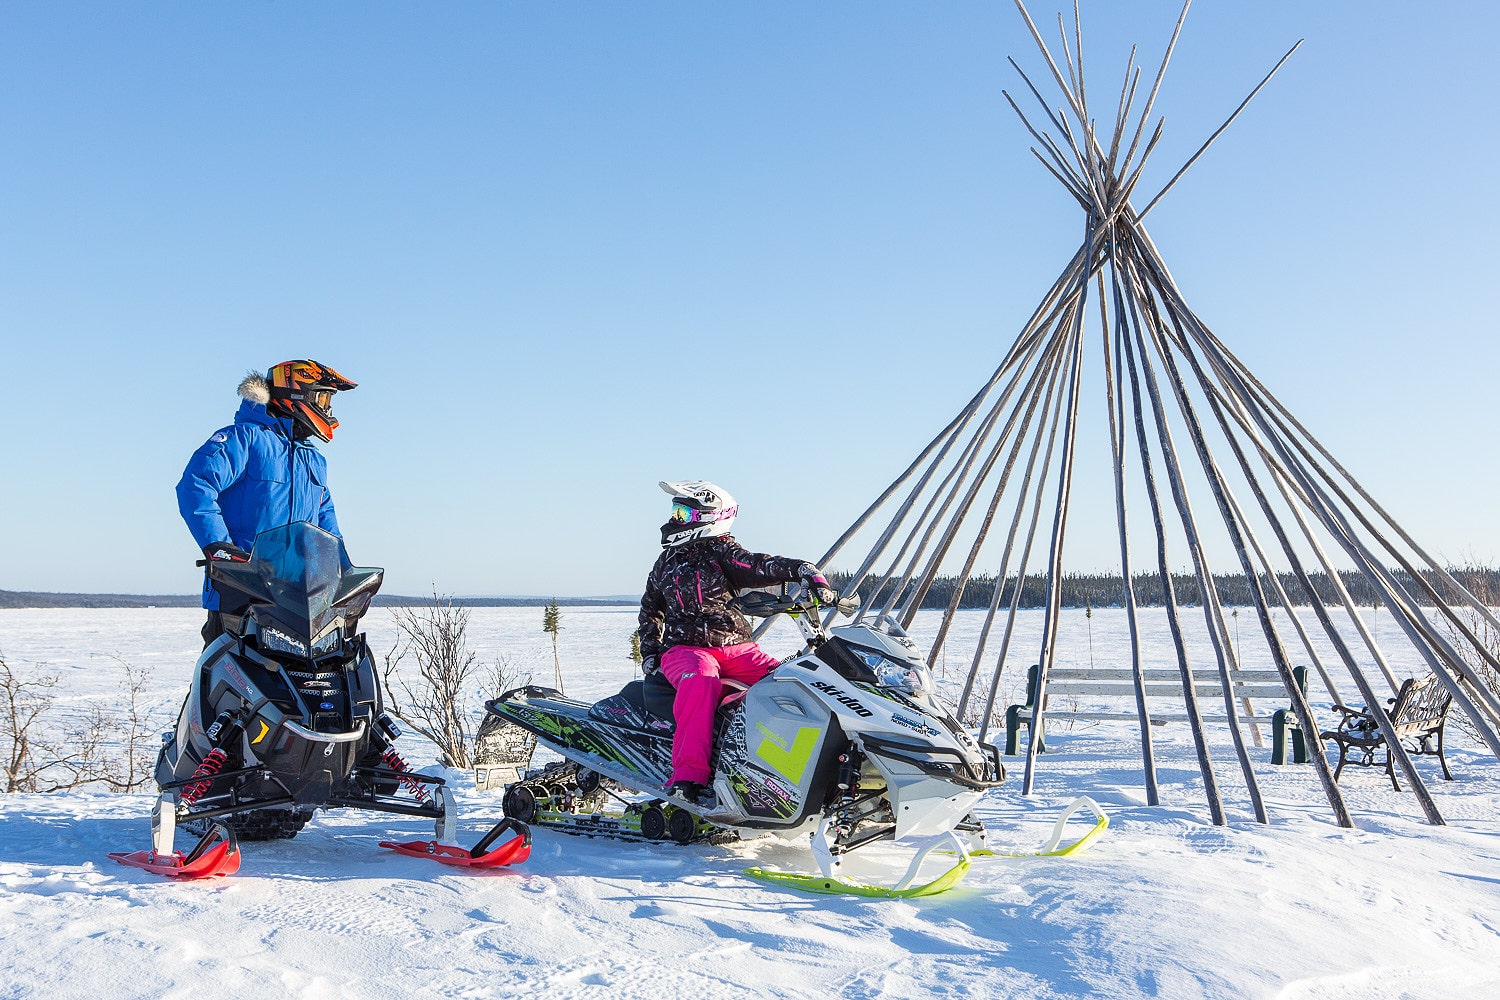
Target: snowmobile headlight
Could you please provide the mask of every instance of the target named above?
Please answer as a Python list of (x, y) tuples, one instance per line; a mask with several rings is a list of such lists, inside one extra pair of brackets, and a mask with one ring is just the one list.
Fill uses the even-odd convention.
[(896, 689), (911, 694), (930, 692), (930, 685), (924, 671), (918, 670), (910, 666), (896, 663), (886, 660), (873, 668), (878, 686)]
[(339, 626), (335, 625), (313, 641), (312, 646), (312, 656), (318, 657), (338, 650), (341, 644), (341, 630)]
[(864, 650), (856, 650), (874, 674), (878, 686), (899, 690), (909, 694), (913, 694), (925, 692), (930, 693), (932, 689), (930, 678), (925, 670), (892, 661), (876, 653)]
[(273, 626), (262, 623), (259, 632), (260, 647), (264, 650), (283, 653), (305, 658), (309, 655), (307, 645), (298, 639)]

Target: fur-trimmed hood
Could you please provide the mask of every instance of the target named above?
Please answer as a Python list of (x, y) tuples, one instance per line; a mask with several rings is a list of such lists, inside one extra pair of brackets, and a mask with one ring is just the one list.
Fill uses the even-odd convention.
[(264, 376), (260, 373), (251, 371), (241, 380), (238, 386), (238, 395), (246, 400), (263, 406), (269, 403), (271, 398), (270, 388)]

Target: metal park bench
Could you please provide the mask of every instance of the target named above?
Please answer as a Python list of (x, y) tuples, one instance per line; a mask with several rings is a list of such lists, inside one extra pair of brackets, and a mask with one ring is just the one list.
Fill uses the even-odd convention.
[[(1056, 667), (1049, 672), (1044, 720), (1068, 719), (1094, 721), (1137, 722), (1134, 673), (1130, 668)], [(1240, 722), (1273, 726), (1273, 764), (1285, 764), (1289, 738), (1297, 764), (1308, 760), (1305, 738), (1291, 710), (1283, 707), (1269, 716), (1255, 713), (1250, 703), (1252, 699), (1288, 700), (1289, 695), (1280, 673), (1273, 669), (1244, 669), (1232, 673), (1233, 687)], [(1158, 726), (1174, 721), (1187, 721), (1180, 671), (1173, 669), (1151, 668), (1142, 670), (1150, 723)], [(1035, 714), (1038, 666), (1029, 667), (1026, 702), (1006, 708), (1006, 755), (1017, 755), (1021, 726), (1031, 727)], [(1217, 671), (1195, 677), (1194, 691), (1201, 704), (1223, 706), (1223, 693)], [(1101, 699), (1124, 699), (1132, 705), (1132, 711), (1109, 711), (1083, 707)], [(1295, 681), (1305, 692), (1308, 668), (1300, 666), (1293, 669)], [(1225, 722), (1228, 715), (1203, 712), (1203, 721)], [(1163, 702), (1162, 712), (1152, 711), (1151, 700)]]
[[(1453, 780), (1444, 756), (1443, 735), (1446, 718), (1452, 702), (1452, 695), (1433, 673), (1423, 678), (1405, 680), (1394, 699), (1387, 699), (1391, 728), (1410, 754), (1438, 756), (1445, 780)], [(1356, 710), (1337, 703), (1332, 707), (1342, 715), (1337, 729), (1320, 733), (1320, 740), (1336, 742), (1339, 748), (1339, 759), (1335, 772), (1336, 781), (1346, 763), (1362, 766), (1376, 766), (1375, 754), (1382, 745), (1386, 748), (1384, 768), (1398, 792), (1400, 787), (1393, 768), (1390, 748), (1373, 712), (1366, 706)]]

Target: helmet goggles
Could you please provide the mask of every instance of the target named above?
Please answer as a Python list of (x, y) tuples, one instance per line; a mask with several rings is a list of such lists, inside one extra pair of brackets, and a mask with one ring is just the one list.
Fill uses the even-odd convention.
[(679, 498), (673, 501), (671, 516), (671, 521), (679, 523), (691, 523), (714, 522), (727, 518), (733, 518), (737, 512), (737, 507), (731, 507), (721, 510), (702, 509), (683, 499)]
[(336, 394), (334, 390), (325, 388), (317, 388), (304, 391), (303, 398), (308, 404), (326, 413), (331, 413), (333, 399)]

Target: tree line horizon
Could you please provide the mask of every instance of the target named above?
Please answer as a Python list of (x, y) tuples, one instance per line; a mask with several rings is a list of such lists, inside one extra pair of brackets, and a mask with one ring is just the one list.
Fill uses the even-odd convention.
[[(1060, 579), (1061, 606), (1069, 608), (1107, 608), (1124, 606), (1124, 579), (1120, 573), (1065, 573)], [(1492, 595), (1500, 595), (1500, 568), (1471, 566), (1447, 571), (1479, 599), (1495, 604)], [(1253, 606), (1254, 598), (1244, 573), (1215, 575), (1214, 584), (1221, 605), (1233, 607)], [(992, 603), (997, 580), (994, 575), (975, 574), (967, 581), (957, 607), (962, 610), (985, 609)], [(1146, 572), (1132, 575), (1136, 606), (1165, 607), (1165, 594), (1160, 573)], [(1355, 570), (1343, 570), (1337, 576), (1357, 607), (1379, 606), (1378, 592), (1366, 576)], [(948, 609), (959, 581), (957, 576), (937, 576), (919, 604), (924, 611)], [(1189, 572), (1171, 574), (1177, 605), (1202, 605), (1202, 593), (1197, 575)], [(1020, 608), (1034, 609), (1046, 606), (1047, 590), (1045, 574), (1027, 574), (1021, 586)], [(1343, 603), (1331, 577), (1322, 571), (1307, 575), (1319, 602), (1335, 608)], [(1293, 605), (1302, 606), (1312, 603), (1302, 582), (1291, 571), (1275, 575)], [(1390, 572), (1403, 589), (1431, 605), (1408, 572), (1398, 569)], [(1016, 576), (1008, 575), (1000, 599), (1000, 608), (1007, 608), (1015, 597)], [(1438, 574), (1429, 572), (1422, 577), (1445, 598), (1452, 589)], [(830, 583), (842, 592), (851, 581), (851, 573), (835, 570), (827, 573)], [(875, 601), (871, 594), (879, 579), (868, 577), (859, 589), (867, 607)], [(893, 606), (900, 607), (917, 585), (915, 580), (907, 585)], [(1274, 593), (1268, 573), (1259, 575), (1267, 594)], [(879, 596), (883, 606), (889, 596), (889, 583)]]
[[(78, 594), (0, 590), (0, 608), (82, 607), (86, 608), (197, 607), (200, 595)], [(1123, 608), (1123, 577), (1117, 573), (1065, 573), (1061, 578), (1061, 606), (1069, 608)], [(621, 598), (577, 597), (489, 597), (444, 595), (444, 600), (463, 607), (544, 607), (555, 602), (573, 606), (622, 606)], [(1489, 605), (1500, 605), (1500, 567), (1450, 567), (1447, 571), (1475, 596)], [(1253, 606), (1251, 591), (1243, 574), (1222, 574), (1214, 577), (1220, 603), (1229, 607)], [(958, 606), (962, 610), (986, 609), (994, 598), (995, 576), (977, 573), (969, 579)], [(1144, 608), (1165, 606), (1159, 573), (1144, 572), (1133, 575), (1136, 604)], [(948, 607), (958, 580), (952, 576), (936, 576), (919, 606), (924, 610), (942, 610)], [(1366, 577), (1351, 569), (1338, 573), (1355, 606), (1372, 607), (1377, 597)], [(1171, 575), (1178, 605), (1195, 606), (1202, 604), (1198, 578), (1189, 571)], [(1046, 605), (1045, 575), (1028, 574), (1022, 587), (1020, 608), (1035, 609)], [(1328, 574), (1320, 572), (1308, 575), (1321, 602), (1336, 606), (1341, 602)], [(1301, 582), (1289, 572), (1276, 575), (1294, 606), (1310, 604)], [(413, 606), (428, 603), (429, 598), (382, 594), (374, 597), (373, 606)], [(1404, 589), (1430, 604), (1405, 570), (1390, 571)], [(830, 570), (826, 574), (833, 588), (843, 591), (852, 577), (848, 571)], [(1436, 573), (1428, 573), (1423, 576), (1438, 592), (1446, 595), (1452, 588)], [(860, 589), (864, 605), (873, 604), (872, 591), (878, 579), (867, 577)], [(1014, 595), (1015, 576), (1007, 577), (1000, 605), (1007, 608)], [(911, 594), (914, 582), (903, 589), (903, 599)]]

